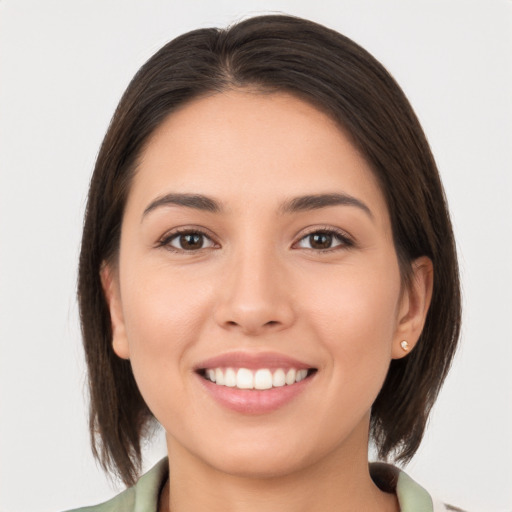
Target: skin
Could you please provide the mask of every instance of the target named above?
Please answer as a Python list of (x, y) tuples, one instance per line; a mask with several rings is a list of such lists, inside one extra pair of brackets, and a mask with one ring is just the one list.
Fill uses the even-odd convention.
[[(303, 101), (285, 93), (264, 94), (247, 90), (226, 92), (194, 100), (166, 119), (153, 135), (140, 160), (124, 213), (118, 263), (104, 266), (102, 279), (112, 318), (114, 350), (119, 357), (130, 359), (141, 393), (166, 432), (172, 478), (160, 501), (174, 512), (189, 510), (232, 511), (398, 511), (396, 496), (381, 492), (369, 477), (367, 455), (370, 408), (383, 383), (391, 359), (406, 356), (399, 343), (405, 339), (413, 349), (423, 327), (432, 288), (432, 265), (426, 257), (413, 262), (412, 287), (403, 289), (386, 202), (368, 164), (340, 128), (328, 116)], [(293, 357), (318, 369), (301, 394), (273, 412), (249, 416), (223, 407), (206, 392), (193, 368), (200, 361), (232, 351), (275, 352)], [(348, 195), (366, 205), (338, 204), (300, 211), (283, 211), (283, 205), (298, 196), (335, 193)], [(155, 200), (169, 193), (202, 194), (215, 200), (223, 209), (217, 213), (174, 204), (154, 205)], [(170, 238), (176, 228), (205, 232), (202, 249), (185, 250), (179, 237)], [(340, 231), (343, 238), (334, 237), (328, 250), (312, 244), (311, 232), (325, 233), (329, 230)]]

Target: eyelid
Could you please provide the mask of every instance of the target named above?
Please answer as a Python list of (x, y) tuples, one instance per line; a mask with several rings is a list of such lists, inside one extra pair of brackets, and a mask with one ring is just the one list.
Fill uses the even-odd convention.
[[(201, 251), (220, 247), (220, 244), (216, 241), (216, 237), (207, 229), (203, 227), (190, 225), (192, 226), (179, 226), (165, 232), (165, 234), (160, 237), (155, 244), (155, 248), (164, 248), (172, 252), (183, 253), (196, 253)], [(170, 242), (177, 237), (185, 234), (197, 234), (203, 236), (212, 242), (213, 247), (201, 247), (200, 249), (192, 250), (179, 249), (170, 245)]]
[[(304, 249), (319, 253), (324, 253), (354, 247), (356, 244), (354, 238), (344, 230), (331, 226), (311, 226), (298, 235), (296, 241), (292, 244), (292, 248)], [(331, 235), (341, 242), (336, 246), (325, 249), (318, 249), (297, 247), (299, 243), (309, 236), (316, 233), (322, 233)]]

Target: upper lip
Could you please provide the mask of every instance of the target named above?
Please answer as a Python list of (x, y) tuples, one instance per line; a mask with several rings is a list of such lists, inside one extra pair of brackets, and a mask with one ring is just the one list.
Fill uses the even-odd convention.
[(276, 369), (288, 369), (293, 368), (298, 370), (303, 369), (311, 369), (315, 366), (280, 353), (272, 352), (249, 353), (240, 351), (222, 354), (205, 360), (198, 363), (194, 368), (197, 371), (213, 368), (238, 368), (257, 369), (261, 368)]

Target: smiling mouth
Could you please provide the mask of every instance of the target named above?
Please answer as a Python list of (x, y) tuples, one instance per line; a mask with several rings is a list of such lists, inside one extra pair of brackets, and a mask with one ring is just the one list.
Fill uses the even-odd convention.
[(198, 370), (198, 374), (205, 379), (219, 386), (224, 386), (244, 390), (265, 390), (287, 386), (291, 386), (306, 379), (311, 377), (317, 370), (314, 368), (304, 369), (286, 368), (277, 368), (273, 369), (265, 368), (254, 369), (240, 368), (226, 368), (218, 367), (216, 368), (205, 368)]

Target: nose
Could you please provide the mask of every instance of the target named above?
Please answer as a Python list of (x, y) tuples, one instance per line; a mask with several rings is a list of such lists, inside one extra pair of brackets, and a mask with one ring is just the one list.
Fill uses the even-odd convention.
[(233, 258), (227, 265), (226, 277), (222, 281), (222, 288), (219, 292), (215, 313), (216, 322), (225, 329), (238, 331), (246, 335), (253, 336), (282, 330), (288, 328), (294, 323), (295, 317), (293, 302), (292, 285), (282, 262), (268, 250), (261, 250), (255, 251), (245, 250)]

